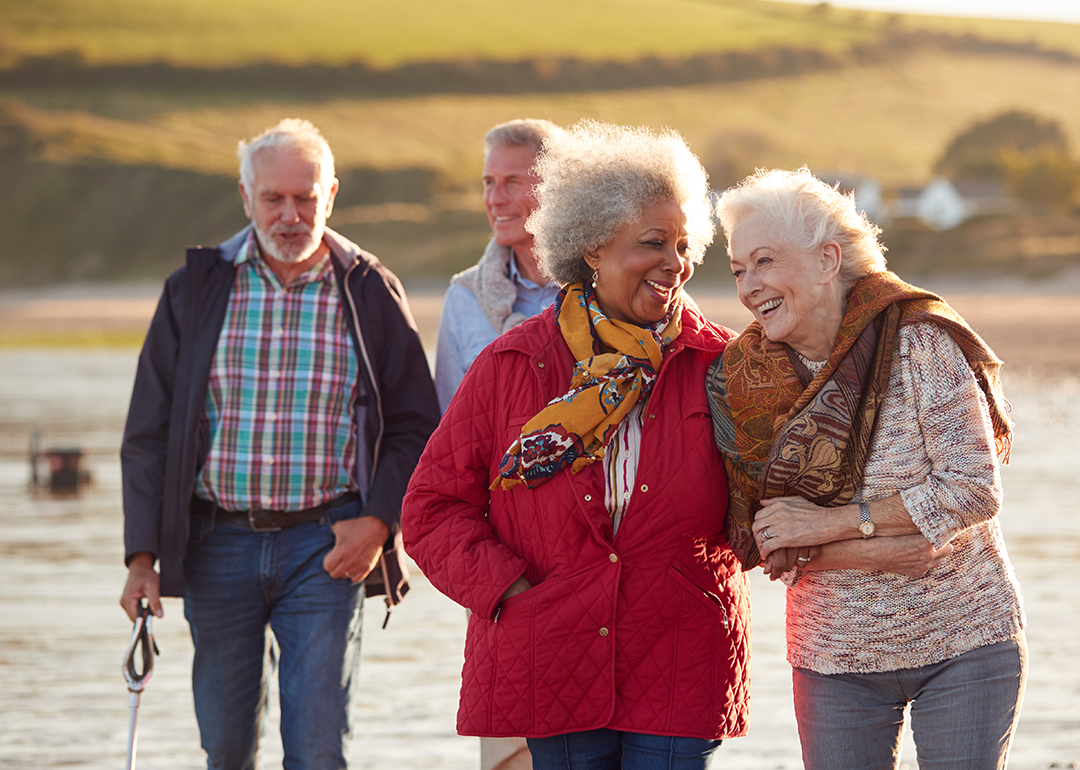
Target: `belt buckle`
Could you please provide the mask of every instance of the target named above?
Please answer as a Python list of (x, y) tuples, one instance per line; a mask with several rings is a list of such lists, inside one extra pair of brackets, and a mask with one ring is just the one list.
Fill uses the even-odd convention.
[(257, 532), (272, 532), (279, 531), (283, 528), (280, 526), (261, 526), (256, 521), (256, 515), (266, 512), (262, 509), (249, 509), (247, 512), (247, 517), (251, 530)]

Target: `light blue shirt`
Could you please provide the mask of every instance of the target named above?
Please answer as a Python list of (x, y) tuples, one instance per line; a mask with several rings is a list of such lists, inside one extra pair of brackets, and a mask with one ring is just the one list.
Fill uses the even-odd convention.
[[(484, 313), (474, 293), (463, 285), (453, 283), (445, 293), (439, 324), (435, 368), (435, 385), (441, 411), (445, 411), (468, 369), (482, 350), (499, 336), (500, 332), (495, 329)], [(529, 317), (536, 316), (554, 302), (560, 287), (553, 283), (541, 286), (522, 276), (513, 257), (509, 262), (509, 276), (516, 289), (513, 311)]]

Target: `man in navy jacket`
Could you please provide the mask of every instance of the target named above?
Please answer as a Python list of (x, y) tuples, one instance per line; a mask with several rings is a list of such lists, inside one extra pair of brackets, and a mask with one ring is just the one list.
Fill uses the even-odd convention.
[(400, 282), (375, 257), (325, 227), (338, 188), (331, 150), (314, 125), (290, 118), (240, 146), (240, 190), (251, 225), (216, 248), (189, 249), (186, 264), (167, 281), (141, 353), (121, 451), (128, 579), (120, 603), (132, 619), (142, 599), (161, 617), (161, 596), (182, 596), (195, 647), (193, 683), (197, 717), (210, 768), (254, 768), (270, 627), (277, 642), (282, 714), (281, 729), (287, 767), (343, 768), (353, 681), (358, 666), (362, 596), (384, 595), (389, 610), (408, 590), (399, 528), (401, 496), (440, 413), (424, 353)]

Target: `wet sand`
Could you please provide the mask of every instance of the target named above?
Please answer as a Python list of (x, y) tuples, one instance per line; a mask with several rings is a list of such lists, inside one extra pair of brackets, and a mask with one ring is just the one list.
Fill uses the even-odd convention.
[[(132, 627), (116, 603), (123, 579), (117, 450), (134, 368), (134, 350), (49, 351), (0, 349), (0, 648), (0, 768), (124, 768), (128, 728), (128, 696), (119, 665)], [(1015, 770), (1080, 767), (1080, 597), (1071, 580), (1080, 551), (1080, 454), (1075, 437), (1080, 427), (1080, 290), (1060, 280), (1053, 286), (955, 286), (938, 289), (991, 343), (1006, 362), (1006, 384), (1018, 429), (1011, 465), (1002, 470), (1007, 498), (1000, 518), (1026, 601), (1032, 673), (1010, 765)], [(479, 755), (477, 740), (453, 734), (461, 660), (464, 612), (416, 575), (412, 592), (383, 631), (381, 603), (368, 604), (356, 732), (350, 755), (355, 768), (476, 768)], [(754, 575), (753, 687), (750, 736), (725, 742), (719, 762), (725, 769), (790, 770), (801, 767), (790, 697), (790, 672), (784, 656), (782, 588)], [(166, 617), (154, 625), (162, 652), (139, 708), (139, 768), (204, 768), (192, 709), (189, 683), (191, 647), (179, 600), (166, 600)], [(99, 290), (0, 294), (0, 328), (7, 332), (21, 324), (60, 330), (107, 322), (144, 327), (154, 306), (155, 286), (119, 295)], [(47, 445), (80, 445), (94, 482), (77, 498), (57, 498), (28, 491), (27, 445), (32, 429), (44, 430)], [(745, 314), (728, 291), (699, 289), (695, 296), (708, 315), (731, 326), (741, 327)], [(433, 341), (441, 291), (411, 291), (412, 306), (427, 343)], [(273, 710), (261, 746), (261, 767), (281, 766)], [(907, 768), (918, 767), (909, 741), (902, 755)]]

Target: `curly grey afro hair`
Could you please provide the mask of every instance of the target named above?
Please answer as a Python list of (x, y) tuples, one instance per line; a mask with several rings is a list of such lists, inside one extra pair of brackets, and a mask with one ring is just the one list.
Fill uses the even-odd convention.
[(582, 254), (608, 244), (622, 228), (638, 221), (644, 208), (655, 202), (672, 202), (682, 207), (687, 216), (688, 256), (698, 264), (715, 235), (706, 172), (681, 136), (670, 128), (658, 132), (645, 127), (626, 127), (585, 119), (558, 136), (547, 139), (534, 169), (542, 180), (535, 190), (539, 205), (528, 220), (525, 228), (535, 236), (534, 251), (544, 272), (561, 285), (587, 280), (592, 273)]

